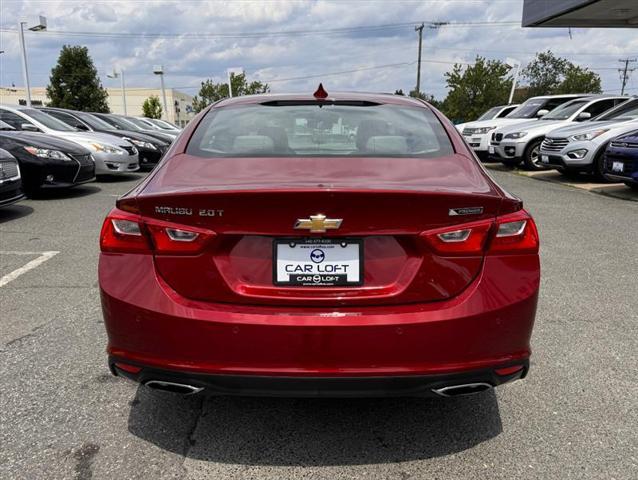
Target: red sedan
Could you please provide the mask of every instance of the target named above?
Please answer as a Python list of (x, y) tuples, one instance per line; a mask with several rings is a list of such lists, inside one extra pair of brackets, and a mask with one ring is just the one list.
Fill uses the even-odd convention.
[(488, 176), (451, 123), (437, 110), (417, 99), (381, 94), (327, 93), (321, 88), (313, 95), (258, 95), (221, 100), (198, 115), (180, 135), (158, 167), (140, 185), (119, 199), (103, 224), (100, 241), (99, 277), (111, 372), (157, 389), (186, 393), (304, 396), (450, 396), (475, 393), (527, 375), (531, 340), (540, 280), (538, 230), (519, 200), (505, 191)]

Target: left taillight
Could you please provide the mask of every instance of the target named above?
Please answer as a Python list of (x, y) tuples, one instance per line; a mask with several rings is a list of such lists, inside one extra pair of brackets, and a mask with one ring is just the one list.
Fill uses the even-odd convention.
[(116, 208), (108, 214), (103, 224), (100, 237), (100, 246), (102, 252), (155, 254), (178, 255), (192, 255), (200, 253), (216, 234), (212, 231), (193, 227), (180, 225), (152, 219), (147, 219), (137, 214), (123, 211)]

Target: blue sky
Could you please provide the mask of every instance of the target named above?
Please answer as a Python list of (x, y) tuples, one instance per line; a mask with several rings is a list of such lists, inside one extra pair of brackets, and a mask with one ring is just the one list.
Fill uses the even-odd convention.
[[(399, 87), (406, 91), (415, 87), (416, 74), (417, 37), (413, 26), (421, 22), (515, 22), (519, 25), (458, 25), (424, 30), (422, 90), (441, 98), (446, 94), (444, 73), (456, 62), (471, 63), (477, 54), (498, 59), (514, 58), (526, 63), (538, 51), (550, 49), (576, 63), (594, 69), (603, 78), (603, 90), (619, 93), (619, 58), (638, 57), (638, 29), (573, 29), (571, 40), (567, 29), (524, 29), (520, 27), (523, 0), (443, 0), (393, 1), (341, 0), (256, 1), (130, 0), (126, 1), (2, 0), (0, 10), (0, 86), (23, 85), (17, 36), (14, 31), (19, 20), (34, 22), (39, 14), (47, 17), (49, 32), (26, 34), (32, 86), (45, 86), (62, 44), (87, 45), (105, 86), (119, 86), (119, 81), (105, 78), (113, 68), (124, 69), (129, 87), (156, 87), (159, 82), (152, 74), (153, 64), (164, 64), (166, 85), (194, 95), (200, 82), (209, 77), (221, 82), (228, 67), (242, 67), (251, 78), (270, 82), (272, 92), (312, 90), (322, 80), (327, 90), (393, 91)], [(404, 23), (408, 25), (372, 30), (324, 31), (345, 28)], [(637, 70), (630, 81), (628, 93), (638, 94), (638, 74)]]

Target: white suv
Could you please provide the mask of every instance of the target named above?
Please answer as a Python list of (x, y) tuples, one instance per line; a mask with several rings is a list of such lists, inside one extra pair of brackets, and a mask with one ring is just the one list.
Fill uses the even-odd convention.
[(497, 128), (518, 123), (522, 123), (533, 119), (541, 117), (560, 105), (568, 101), (586, 96), (581, 94), (571, 94), (569, 95), (539, 96), (530, 98), (505, 117), (467, 123), (463, 129), (462, 133), (467, 143), (479, 157), (485, 157), (489, 154), (494, 153), (489, 144), (492, 131)]
[(493, 157), (498, 158), (503, 164), (515, 166), (523, 162), (525, 167), (529, 170), (543, 170), (547, 168), (541, 163), (539, 152), (541, 143), (547, 134), (553, 130), (565, 126), (573, 125), (577, 122), (584, 122), (599, 115), (630, 98), (625, 96), (618, 96), (600, 95), (573, 100), (558, 107), (540, 119), (499, 128), (492, 133), (490, 145), (494, 147), (495, 153)]

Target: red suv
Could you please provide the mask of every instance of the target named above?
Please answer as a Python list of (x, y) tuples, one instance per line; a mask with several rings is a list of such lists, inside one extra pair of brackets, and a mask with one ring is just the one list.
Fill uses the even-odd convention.
[(461, 395), (478, 392), (526, 376), (540, 279), (537, 229), (521, 201), (504, 191), (486, 173), (451, 123), (438, 111), (420, 100), (393, 95), (340, 93), (329, 95), (321, 88), (313, 95), (262, 95), (225, 99), (202, 111), (181, 134), (156, 169), (140, 185), (119, 199), (105, 221), (101, 232), (99, 276), (111, 371), (154, 388), (184, 393), (305, 396)]

